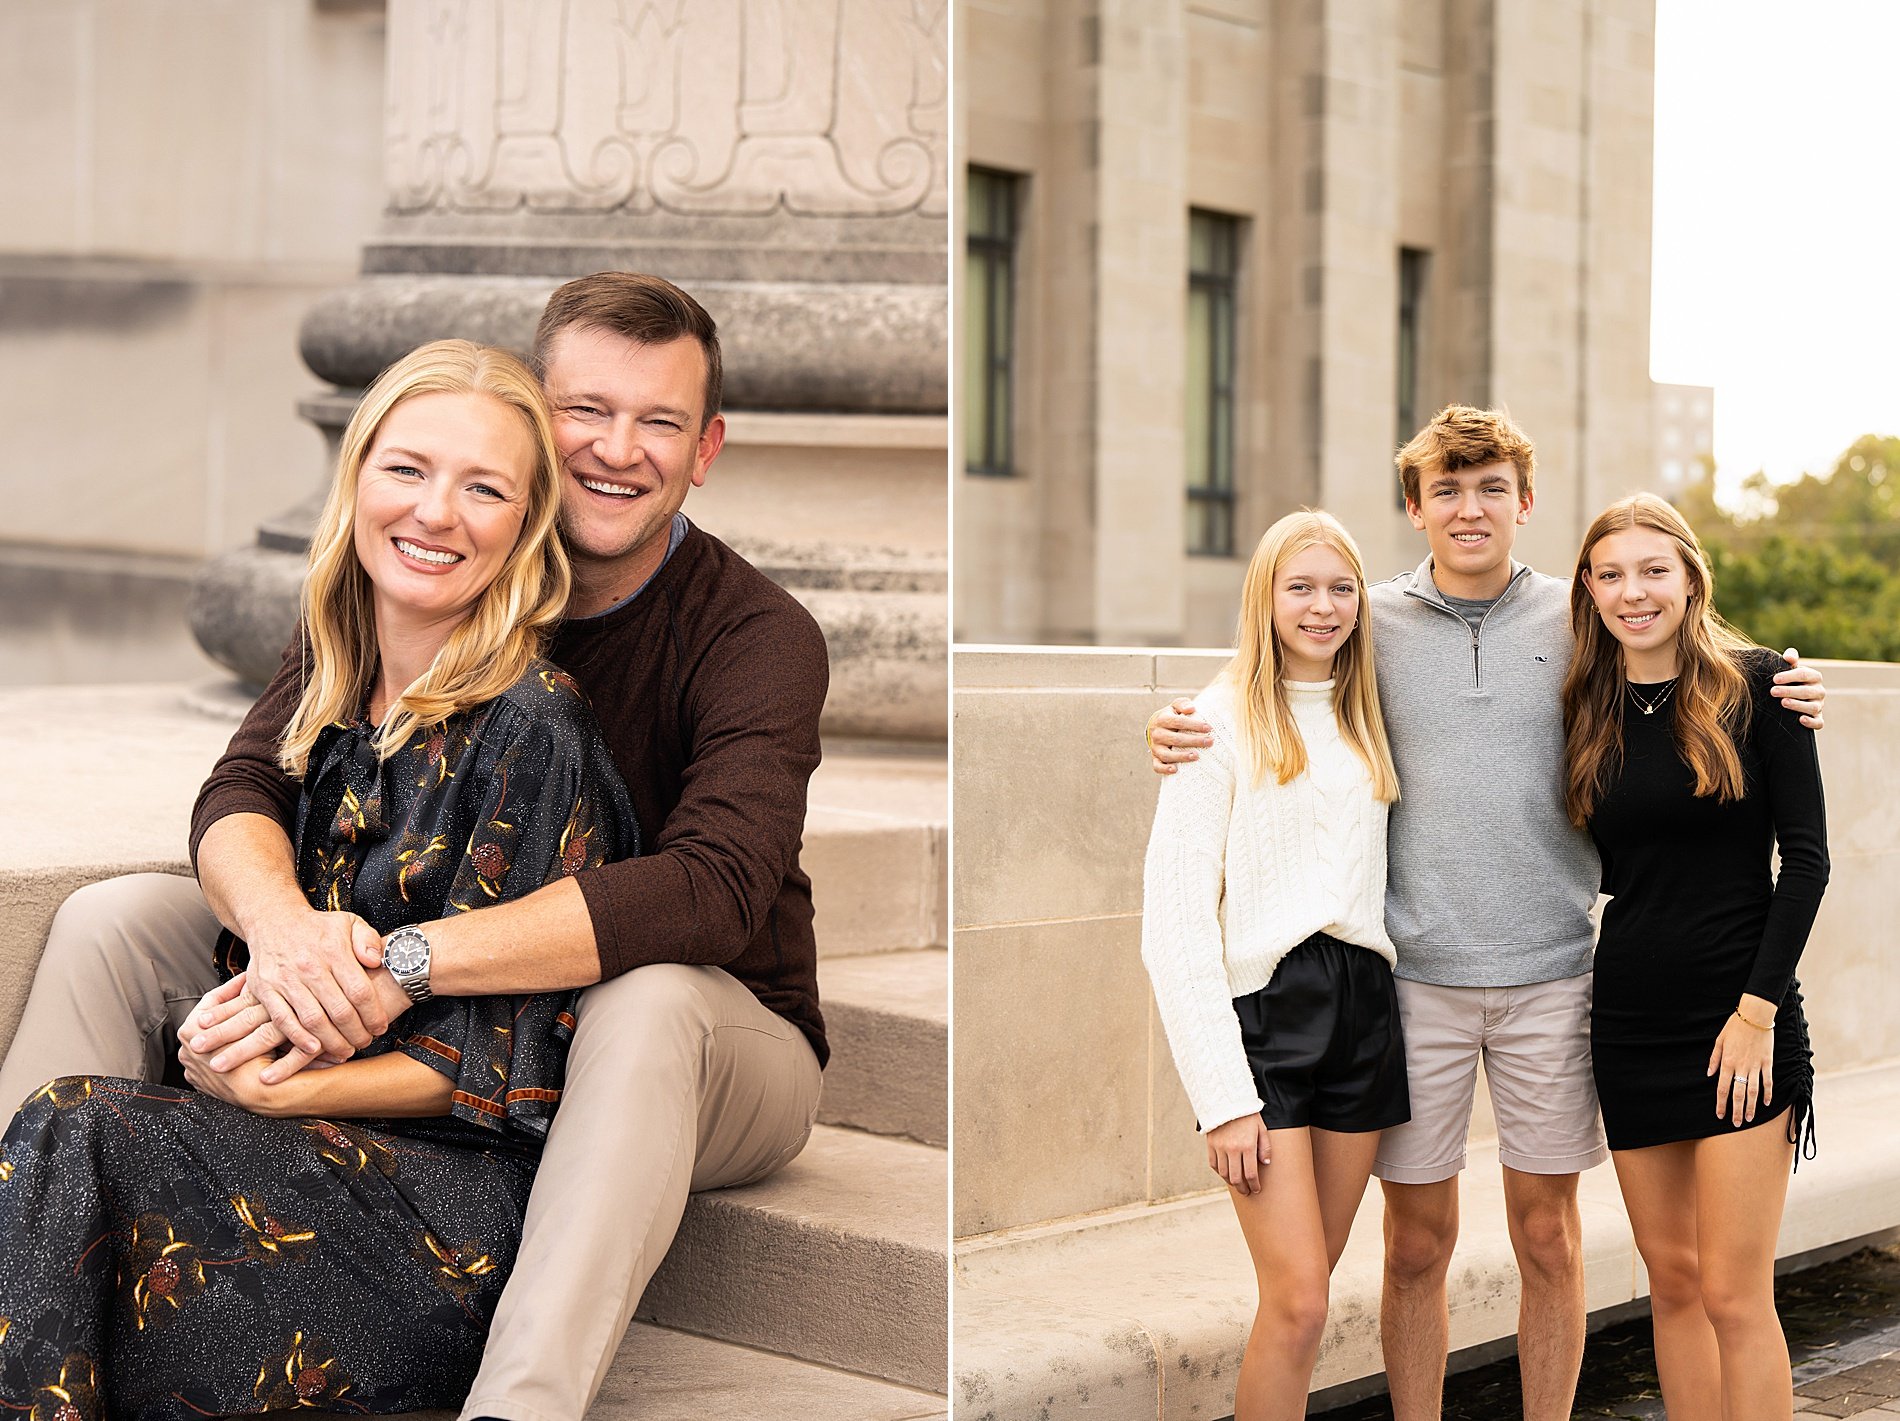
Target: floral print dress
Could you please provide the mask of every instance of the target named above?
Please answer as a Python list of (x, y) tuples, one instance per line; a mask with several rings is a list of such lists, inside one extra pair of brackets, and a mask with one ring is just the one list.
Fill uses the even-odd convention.
[[(116, 1078), (74, 1077), (51, 1082), (26, 1102), (0, 1144), (0, 1409), (38, 1421), (217, 1416), (301, 1407), (340, 1412), (388, 1412), (459, 1405), (478, 1368), (488, 1325), (513, 1260), (539, 1148), (560, 1095), (576, 992), (434, 1000), (409, 1011), (364, 1054), (401, 1050), (454, 1081), (452, 1114), (427, 1120), (269, 1119), (194, 1092)], [(504, 694), (377, 761), (367, 721), (328, 726), (314, 747), (298, 815), (297, 876), (314, 907), (356, 911), (381, 932), (519, 897), (552, 879), (638, 852), (632, 803), (575, 684), (562, 672), (542, 661)], [(244, 945), (226, 936), (217, 949), (227, 972), (244, 964)]]

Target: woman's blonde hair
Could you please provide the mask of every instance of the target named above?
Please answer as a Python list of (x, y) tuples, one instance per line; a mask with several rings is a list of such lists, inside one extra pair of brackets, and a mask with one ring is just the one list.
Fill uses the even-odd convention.
[(1626, 684), (1621, 645), (1602, 621), (1586, 579), (1594, 546), (1610, 534), (1641, 528), (1661, 533), (1673, 541), (1687, 575), (1689, 600), (1676, 637), (1679, 678), (1676, 683), (1674, 734), (1677, 750), (1695, 775), (1694, 795), (1726, 802), (1742, 797), (1744, 776), (1736, 739), (1745, 732), (1751, 710), (1746, 678), (1738, 662), (1755, 644), (1727, 624), (1713, 609), (1713, 573), (1696, 535), (1681, 514), (1665, 500), (1643, 492), (1614, 503), (1596, 518), (1585, 534), (1574, 573), (1570, 600), (1574, 650), (1562, 692), (1565, 741), (1567, 814), (1574, 825), (1583, 827), (1623, 760), (1622, 705)]
[(301, 606), (307, 651), (303, 695), (284, 732), (278, 761), (289, 774), (302, 775), (321, 729), (359, 715), (378, 671), (372, 584), (356, 553), (354, 535), (359, 476), (379, 430), (391, 411), (411, 398), (430, 393), (485, 394), (516, 412), (531, 438), (535, 464), (524, 490), (523, 519), (515, 542), (500, 571), (479, 596), (421, 677), (402, 690), (374, 739), (379, 758), (387, 759), (421, 727), (438, 725), (451, 715), (493, 699), (523, 675), (566, 608), (571, 582), (569, 562), (556, 530), (560, 506), (560, 464), (543, 395), (530, 370), (510, 353), (464, 340), (442, 340), (423, 345), (386, 369), (364, 394), (343, 434), (333, 484), (313, 535)]
[(1346, 559), (1359, 590), (1357, 621), (1334, 656), (1332, 701), (1342, 738), (1367, 767), (1376, 800), (1389, 803), (1399, 799), (1399, 786), (1379, 705), (1371, 642), (1371, 611), (1359, 549), (1342, 525), (1324, 511), (1302, 510), (1282, 517), (1266, 531), (1253, 553), (1244, 582), (1235, 655), (1224, 673), (1234, 684), (1241, 738), (1251, 753), (1256, 784), (1270, 774), (1283, 785), (1307, 769), (1307, 752), (1284, 690), (1285, 656), (1274, 629), (1274, 597), (1277, 578), (1285, 562), (1306, 548), (1329, 547)]

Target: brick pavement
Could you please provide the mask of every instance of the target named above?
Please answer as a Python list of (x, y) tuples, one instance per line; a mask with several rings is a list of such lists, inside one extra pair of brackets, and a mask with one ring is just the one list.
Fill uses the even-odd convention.
[(1796, 1389), (1794, 1411), (1801, 1416), (1839, 1418), (1843, 1421), (1891, 1421), (1900, 1416), (1900, 1349), (1874, 1359), (1800, 1385)]

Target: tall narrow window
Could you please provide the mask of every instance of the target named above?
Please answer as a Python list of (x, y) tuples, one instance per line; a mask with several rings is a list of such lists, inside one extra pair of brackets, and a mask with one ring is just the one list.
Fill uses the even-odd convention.
[(973, 474), (1004, 476), (1014, 473), (1012, 440), (1013, 400), (1014, 266), (1021, 179), (1011, 174), (972, 166), (967, 172), (967, 236), (964, 292), (965, 300), (963, 393), (966, 469)]
[(1404, 445), (1418, 430), (1423, 418), (1419, 403), (1423, 308), (1430, 254), (1420, 249), (1401, 248), (1399, 253), (1396, 418), (1398, 444)]
[(1234, 552), (1235, 497), (1234, 376), (1236, 333), (1237, 282), (1241, 224), (1238, 219), (1197, 210), (1190, 212), (1186, 417), (1187, 551), (1193, 555), (1232, 556)]

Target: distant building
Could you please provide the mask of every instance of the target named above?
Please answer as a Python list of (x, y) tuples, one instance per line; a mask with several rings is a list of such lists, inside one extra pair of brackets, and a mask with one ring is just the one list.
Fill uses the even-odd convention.
[(958, 7), (959, 150), (965, 156), (956, 468), (956, 631), (961, 640), (1214, 645), (1230, 640), (1244, 560), (1269, 521), (1300, 504), (1323, 504), (1352, 528), (1378, 577), (1416, 564), (1424, 546), (1404, 516), (1390, 459), (1398, 442), (1450, 400), (1507, 406), (1539, 446), (1538, 502), (1519, 547), (1533, 565), (1561, 572), (1595, 510), (1650, 478), (1652, 397), (1648, 375), (1654, 10), (1649, 0), (1473, 0), (1367, 7), (1260, 0), (974, 0)]
[(1714, 390), (1707, 386), (1654, 383), (1655, 480), (1649, 490), (1671, 500), (1702, 476), (1707, 461), (1713, 458)]

